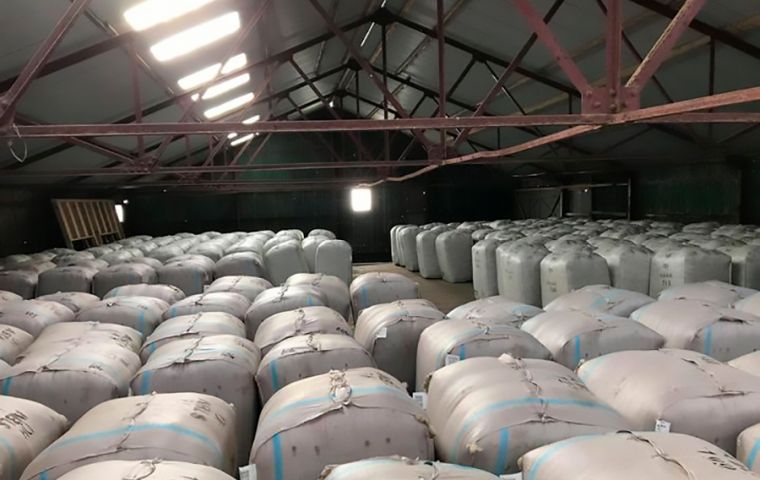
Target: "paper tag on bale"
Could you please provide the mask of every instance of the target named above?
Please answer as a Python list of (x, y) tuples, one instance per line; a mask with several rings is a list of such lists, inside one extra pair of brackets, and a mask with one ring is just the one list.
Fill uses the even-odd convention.
[(657, 432), (665, 433), (669, 433), (671, 428), (671, 423), (667, 421), (659, 419), (657, 419), (656, 422), (654, 431)]
[(445, 366), (448, 366), (452, 364), (456, 363), (460, 361), (460, 357), (457, 355), (449, 354), (445, 356)]
[(257, 472), (255, 464), (249, 464), (251, 465), (244, 466), (239, 468), (239, 476), (240, 480), (257, 480)]
[(518, 473), (500, 475), (499, 478), (505, 480), (523, 480), (523, 476), (522, 472), (518, 472)]
[(428, 398), (427, 393), (423, 392), (414, 392), (412, 395), (413, 400), (417, 402), (417, 403), (420, 407), (421, 408), (425, 410), (427, 409)]
[(385, 326), (378, 331), (376, 338), (387, 338), (387, 329)]

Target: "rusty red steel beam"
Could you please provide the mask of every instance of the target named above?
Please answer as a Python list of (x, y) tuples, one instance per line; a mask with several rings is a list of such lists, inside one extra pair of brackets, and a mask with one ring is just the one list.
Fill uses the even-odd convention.
[[(74, 137), (105, 137), (147, 135), (207, 135), (227, 133), (234, 131), (240, 133), (330, 132), (440, 129), (547, 126), (606, 125), (619, 125), (627, 123), (679, 124), (684, 123), (760, 123), (760, 113), (733, 112), (691, 113), (670, 112), (671, 104), (616, 114), (578, 114), (520, 115), (469, 117), (423, 118), (377, 120), (356, 120), (264, 121), (249, 125), (238, 123), (161, 123), (125, 124), (92, 124), (18, 126), (19, 135), (28, 138)], [(715, 101), (709, 96), (684, 102), (700, 101), (706, 106), (692, 106), (691, 111), (702, 109), (717, 108), (760, 100), (760, 86), (744, 90), (752, 100), (745, 100), (737, 96), (737, 92), (715, 95)], [(10, 138), (16, 136), (12, 130), (0, 132), (0, 138)], [(647, 114), (653, 109), (663, 109), (657, 116)]]
[[(505, 69), (483, 99), (478, 105), (473, 116), (479, 116), (485, 113), (487, 108), (496, 97), (504, 84), (511, 76), (516, 71), (520, 68), (520, 65), (525, 57), (530, 51), (538, 39), (537, 33), (533, 33), (514, 58)], [(556, 0), (543, 19), (544, 24), (548, 24), (564, 2), (564, 0)], [(452, 148), (455, 150), (464, 141), (470, 137), (471, 129), (465, 129), (457, 136)]]
[(530, 0), (513, 0), (518, 10), (536, 34), (538, 38), (552, 54), (558, 65), (579, 92), (584, 93), (590, 90), (590, 86), (585, 76), (574, 61), (570, 55), (559, 42), (551, 30), (531, 4)]
[(636, 70), (631, 76), (626, 83), (626, 87), (633, 88), (641, 91), (669, 55), (676, 43), (683, 35), (688, 28), (690, 23), (694, 19), (706, 2), (706, 0), (686, 0), (684, 4), (654, 45), (647, 54)]
[[(752, 44), (744, 40), (738, 36), (725, 30), (718, 28), (697, 19), (693, 19), (689, 25), (690, 29), (712, 38), (722, 43), (746, 54), (756, 59), (760, 59), (760, 47)], [(678, 14), (678, 10), (671, 7), (656, 0), (629, 0), (633, 3), (668, 18), (673, 18)]]
[[(628, 123), (679, 114), (760, 100), (760, 87), (746, 89), (664, 105), (615, 114), (616, 121), (607, 125)], [(367, 185), (371, 187), (387, 182), (402, 182), (422, 175), (443, 166), (462, 164), (482, 159), (505, 157), (515, 155), (551, 143), (565, 140), (600, 130), (606, 126), (604, 123), (594, 125), (581, 125), (513, 146), (497, 150), (475, 153), (445, 160), (439, 164), (431, 165), (406, 175), (381, 179)], [(703, 115), (712, 115), (708, 113)]]
[[(291, 65), (299, 75), (308, 85), (312, 91), (320, 100), (323, 106), (336, 121), (343, 121), (340, 116), (329, 103), (329, 102), (321, 92), (316, 85), (308, 76), (297, 63), (293, 57), (289, 60)], [(369, 159), (371, 156), (362, 143), (360, 138), (354, 131), (350, 131), (348, 134), (357, 149), (360, 158)]]
[(621, 86), (622, 40), (623, 31), (622, 24), (622, 9), (621, 0), (607, 0), (608, 5), (606, 13), (607, 20), (606, 43), (606, 59), (607, 81), (606, 86), (609, 90), (615, 104), (619, 104), (619, 99), (621, 95)]
[[(402, 118), (409, 118), (408, 112), (404, 108), (398, 100), (376, 76), (370, 63), (361, 55), (339, 27), (335, 24), (321, 5), (318, 0), (308, 0), (319, 14), (336, 37), (341, 41), (352, 57), (359, 65), (378, 89), (383, 95), (385, 99), (391, 103)], [(425, 137), (423, 132), (413, 131), (418, 140), (429, 149), (432, 147), (432, 143)]]
[[(135, 114), (135, 123), (142, 123), (142, 103), (139, 73), (139, 64), (138, 55), (136, 50), (136, 46), (133, 43), (128, 46), (130, 61), (130, 67), (132, 87), (133, 107)], [(137, 136), (137, 144), (138, 158), (142, 159), (145, 153), (145, 145), (144, 136)]]
[[(446, 110), (447, 100), (445, 81), (445, 35), (444, 12), (444, 4), (443, 0), (436, 0), (436, 12), (437, 22), (436, 27), (438, 54), (438, 116), (442, 118), (446, 118)], [(439, 142), (441, 151), (440, 154), (441, 158), (446, 158), (447, 143), (446, 138), (446, 128), (440, 129), (440, 140)]]
[(15, 111), (15, 107), (34, 79), (44, 67), (55, 49), (80, 15), (84, 12), (91, 0), (74, 0), (56, 24), (51, 32), (39, 46), (15, 80), (10, 88), (0, 99), (0, 126), (11, 122)]

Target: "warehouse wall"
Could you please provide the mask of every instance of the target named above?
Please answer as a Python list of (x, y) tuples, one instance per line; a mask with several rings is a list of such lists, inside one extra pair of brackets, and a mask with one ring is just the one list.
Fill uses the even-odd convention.
[(0, 188), (0, 226), (2, 230), (0, 237), (0, 256), (16, 253), (31, 253), (64, 244), (51, 202), (52, 195), (48, 192), (29, 190)]

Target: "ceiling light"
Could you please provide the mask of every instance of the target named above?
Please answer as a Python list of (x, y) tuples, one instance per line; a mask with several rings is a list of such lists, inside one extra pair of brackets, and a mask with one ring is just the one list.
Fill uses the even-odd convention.
[(204, 111), (205, 118), (212, 119), (217, 118), (246, 104), (253, 100), (254, 95), (251, 91), (249, 93), (233, 99)]
[(241, 53), (230, 58), (223, 67), (220, 62), (201, 69), (180, 79), (177, 84), (184, 90), (187, 91), (212, 81), (216, 78), (221, 67), (221, 74), (227, 74), (238, 70), (247, 64), (247, 57), (245, 53)]
[(242, 121), (243, 124), (249, 125), (254, 123), (260, 120), (260, 115), (255, 115), (253, 116), (248, 118)]
[(160, 61), (168, 61), (186, 54), (208, 45), (237, 31), (240, 27), (240, 18), (238, 12), (231, 12), (214, 19), (197, 25), (173, 35), (153, 45), (150, 49), (156, 59)]
[(253, 139), (254, 135), (253, 133), (246, 135), (237, 139), (232, 141), (230, 144), (232, 146), (236, 146), (246, 142), (252, 139)]
[(372, 193), (370, 189), (366, 188), (353, 188), (351, 191), (351, 207), (354, 212), (367, 212), (371, 211), (372, 207)]
[(247, 83), (250, 81), (250, 75), (246, 73), (218, 83), (208, 88), (201, 98), (205, 100), (211, 99), (223, 94)]
[(214, 1), (215, 0), (185, 0), (181, 1), (159, 0), (147, 0), (125, 11), (124, 15), (125, 19), (134, 30), (139, 31), (147, 29), (161, 23), (167, 22), (184, 15)]
[(193, 102), (197, 102), (200, 98), (200, 94), (198, 93), (196, 93), (191, 96), (191, 99)]
[(238, 133), (233, 132), (233, 133), (228, 134), (227, 138), (230, 139), (232, 139), (238, 136)]

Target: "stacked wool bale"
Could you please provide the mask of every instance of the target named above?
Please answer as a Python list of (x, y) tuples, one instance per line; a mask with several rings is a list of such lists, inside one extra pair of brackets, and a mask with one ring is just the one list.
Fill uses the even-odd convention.
[(205, 293), (227, 292), (236, 293), (244, 296), (252, 303), (257, 296), (265, 290), (272, 288), (272, 284), (267, 280), (262, 278), (247, 276), (225, 276), (216, 279), (206, 290)]
[(357, 315), (363, 310), (374, 305), (388, 303), (398, 300), (415, 299), (419, 297), (418, 287), (416, 283), (401, 274), (381, 272), (372, 272), (360, 275), (354, 279), (350, 286), (350, 290), (351, 302), (354, 314)]
[(103, 300), (85, 307), (77, 313), (76, 320), (82, 322), (98, 322), (123, 325), (138, 331), (144, 337), (149, 336), (162, 321), (164, 312), (170, 307), (165, 301), (151, 297), (116, 297)]
[(57, 324), (49, 327), (19, 356), (13, 366), (0, 372), (0, 386), (3, 395), (10, 395), (40, 402), (62, 414), (71, 421), (75, 421), (89, 409), (107, 400), (127, 396), (131, 378), (141, 365), (137, 352), (142, 342), (142, 336), (137, 331), (121, 325), (73, 322)]
[(737, 437), (743, 430), (760, 422), (760, 411), (756, 408), (760, 397), (760, 378), (699, 353), (685, 350), (662, 349), (658, 351), (633, 351), (612, 353), (586, 362), (578, 368), (579, 376), (594, 394), (608, 403), (625, 417), (634, 431), (652, 431), (658, 423), (675, 433), (684, 433), (703, 439), (733, 454), (736, 450)]
[(236, 411), (236, 425), (238, 450), (237, 455), (239, 461), (244, 462), (253, 440), (253, 433), (257, 420), (258, 405), (256, 386), (253, 378), (259, 366), (260, 353), (257, 347), (247, 339), (232, 335), (212, 335), (189, 339), (172, 341), (156, 349), (130, 382), (133, 394), (144, 395), (156, 392), (161, 393), (171, 393), (192, 392), (210, 394), (234, 406)]
[(215, 468), (203, 465), (181, 462), (166, 461), (158, 459), (151, 460), (115, 461), (107, 461), (95, 463), (74, 469), (60, 477), (61, 480), (99, 480), (103, 478), (142, 479), (156, 480), (181, 478), (199, 480), (235, 480), (233, 477)]
[(605, 285), (590, 285), (559, 297), (543, 308), (548, 312), (571, 310), (594, 311), (606, 313), (622, 317), (628, 317), (635, 311), (656, 301), (652, 298), (642, 293), (612, 287)]
[(256, 465), (257, 477), (262, 480), (301, 479), (317, 478), (322, 470), (329, 465), (340, 464), (381, 456), (398, 455), (410, 458), (430, 459), (434, 457), (432, 435), (425, 411), (420, 408), (396, 379), (374, 368), (359, 368), (342, 372), (336, 371), (295, 382), (279, 390), (265, 405), (262, 411), (249, 461)]
[(473, 358), (455, 363), (433, 372), (428, 389), (428, 412), (432, 428), (436, 433), (436, 449), (441, 460), (483, 469), (498, 474), (518, 472), (517, 461), (524, 453), (552, 442), (582, 435), (613, 432), (628, 428), (628, 424), (621, 415), (591, 393), (570, 369), (546, 360), (518, 360), (505, 355), (499, 358)]
[(658, 432), (619, 432), (606, 435), (595, 435), (573, 438), (535, 449), (522, 457), (523, 478), (534, 480), (574, 480), (580, 478), (587, 480), (605, 480), (612, 479), (627, 480), (679, 478), (688, 478), (692, 480), (749, 480), (757, 477), (744, 465), (725, 451), (701, 439), (682, 434)]
[(300, 285), (291, 286), (285, 285), (265, 290), (251, 304), (244, 317), (246, 326), (247, 338), (254, 339), (258, 328), (263, 321), (274, 314), (304, 307), (315, 306), (325, 306), (327, 301), (323, 293), (312, 286)]
[(167, 461), (191, 462), (215, 468), (232, 475), (237, 468), (235, 431), (236, 419), (234, 407), (220, 399), (209, 395), (193, 393), (168, 393), (115, 399), (97, 405), (80, 418), (61, 438), (54, 442), (30, 463), (21, 476), (21, 480), (40, 478), (56, 479), (73, 470), (93, 463), (120, 460), (161, 459)]
[(69, 322), (74, 321), (75, 315), (70, 309), (59, 303), (55, 302), (36, 300), (24, 300), (20, 301), (12, 301), (0, 304), (0, 324), (12, 326), (25, 331), (36, 338), (44, 329), (50, 325), (61, 322)]
[(244, 323), (238, 318), (230, 314), (222, 312), (202, 312), (191, 315), (184, 315), (173, 317), (161, 323), (145, 340), (140, 351), (140, 355), (143, 362), (161, 346), (174, 341), (200, 338), (213, 335), (233, 335), (244, 339), (246, 335)]
[(351, 328), (341, 314), (327, 307), (321, 306), (311, 306), (274, 314), (263, 321), (256, 331), (254, 342), (261, 351), (262, 355), (266, 355), (275, 345), (287, 339), (298, 336), (318, 333), (352, 335)]
[(391, 303), (374, 305), (362, 311), (357, 320), (355, 334), (357, 342), (368, 351), (377, 364), (378, 368), (392, 375), (412, 390), (416, 384), (416, 368), (417, 350), (420, 336), (425, 329), (447, 317), (428, 300), (401, 300)]
[(439, 480), (498, 480), (499, 477), (495, 476), (488, 472), (458, 465), (424, 461), (396, 456), (364, 460), (340, 465), (327, 466), (319, 478), (323, 480), (385, 480), (389, 479), (404, 480), (434, 479)]
[(252, 303), (245, 297), (237, 293), (227, 292), (214, 292), (194, 295), (187, 297), (168, 307), (163, 314), (163, 319), (169, 319), (178, 316), (191, 315), (204, 312), (223, 312), (234, 316), (242, 320), (245, 318), (246, 312)]
[(487, 319), (494, 320), (503, 324), (509, 324), (519, 327), (527, 320), (542, 312), (540, 308), (510, 300), (500, 296), (495, 296), (466, 303), (450, 311), (446, 316), (452, 319)]

